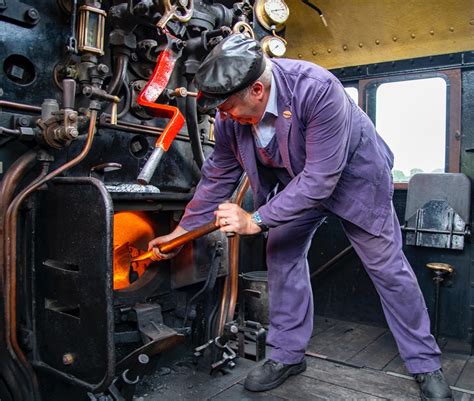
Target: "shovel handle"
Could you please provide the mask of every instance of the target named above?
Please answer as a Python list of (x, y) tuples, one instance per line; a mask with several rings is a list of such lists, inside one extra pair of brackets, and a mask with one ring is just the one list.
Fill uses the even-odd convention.
[[(194, 240), (219, 229), (220, 227), (216, 225), (214, 221), (212, 221), (195, 229), (190, 231), (175, 238), (169, 241), (163, 243), (157, 246), (160, 253), (166, 254), (183, 245)], [(152, 258), (153, 253), (153, 249), (131, 260), (135, 262), (137, 261), (141, 261)]]

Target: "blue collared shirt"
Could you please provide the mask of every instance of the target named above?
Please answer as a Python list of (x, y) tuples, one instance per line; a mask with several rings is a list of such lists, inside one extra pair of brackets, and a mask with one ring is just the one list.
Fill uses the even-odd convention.
[(255, 142), (257, 147), (263, 148), (267, 146), (275, 134), (275, 122), (278, 116), (277, 101), (277, 91), (275, 79), (272, 74), (270, 92), (265, 111), (264, 112), (262, 118), (258, 124), (252, 126), (252, 130), (255, 136)]

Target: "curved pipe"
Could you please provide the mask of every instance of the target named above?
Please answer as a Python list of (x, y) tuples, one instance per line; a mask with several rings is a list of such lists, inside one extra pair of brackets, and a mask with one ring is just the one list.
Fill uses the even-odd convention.
[[(199, 130), (198, 126), (197, 105), (197, 101), (195, 97), (187, 96), (186, 99), (186, 123), (190, 140), (193, 156), (193, 157), (197, 164), (199, 169), (201, 169), (204, 162), (205, 158), (200, 138)], [(192, 80), (193, 79), (188, 79), (187, 89), (192, 92), (196, 92), (196, 87)]]
[[(24, 154), (11, 165), (0, 183), (0, 227), (3, 231), (7, 208), (13, 198), (15, 190), (28, 171), (36, 165), (37, 157), (37, 152), (31, 150)], [(4, 245), (6, 241), (4, 237), (4, 231), (0, 240), (0, 261), (2, 264), (0, 267), (0, 293), (3, 299), (7, 293), (4, 286), (6, 272), (5, 258), (5, 249)], [(0, 333), (5, 335), (4, 340), (12, 360), (20, 369), (26, 380), (31, 378), (31, 372), (22, 363), (18, 358), (11, 345), (8, 333)], [(22, 393), (28, 392), (28, 388), (23, 388), (17, 384), (10, 383), (13, 388), (20, 388)], [(5, 307), (5, 327), (8, 328), (8, 313)], [(23, 398), (28, 394), (23, 394)]]
[[(229, 239), (229, 273), (225, 278), (223, 291), (221, 299), (221, 305), (219, 319), (217, 327), (217, 335), (220, 336), (223, 334), (224, 326), (226, 322), (231, 320), (234, 316), (238, 293), (239, 256), (240, 242), (240, 235), (235, 235)], [(240, 206), (241, 206), (245, 195), (250, 185), (249, 179), (246, 174), (244, 174), (236, 190), (233, 202)]]
[[(25, 355), (18, 344), (17, 334), (16, 303), (16, 285), (17, 274), (16, 270), (17, 254), (17, 223), (19, 208), (25, 199), (40, 187), (53, 178), (82, 161), (90, 151), (94, 137), (97, 118), (97, 110), (91, 111), (90, 123), (85, 146), (79, 155), (50, 173), (40, 178), (26, 188), (16, 196), (9, 206), (6, 214), (5, 235), (6, 240), (5, 245), (5, 255), (6, 285), (7, 295), (5, 298), (6, 306), (10, 319), (7, 320), (7, 329), (10, 343), (15, 353), (27, 368), (29, 365)], [(102, 386), (102, 382), (97, 386)], [(103, 381), (106, 381), (106, 376)]]
[(125, 54), (119, 54), (116, 58), (114, 68), (114, 74), (108, 86), (107, 90), (108, 94), (113, 95), (117, 95), (125, 79), (126, 73), (128, 66), (129, 56)]

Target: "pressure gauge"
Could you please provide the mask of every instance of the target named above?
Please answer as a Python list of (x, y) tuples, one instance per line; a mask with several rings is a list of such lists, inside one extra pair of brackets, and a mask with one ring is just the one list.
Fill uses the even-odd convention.
[(286, 42), (282, 38), (275, 36), (266, 36), (261, 40), (261, 44), (264, 51), (271, 57), (283, 57), (286, 52)]
[(284, 0), (256, 0), (255, 7), (255, 13), (260, 24), (265, 28), (269, 30), (277, 30), (277, 31), (282, 29), (289, 16), (289, 9)]

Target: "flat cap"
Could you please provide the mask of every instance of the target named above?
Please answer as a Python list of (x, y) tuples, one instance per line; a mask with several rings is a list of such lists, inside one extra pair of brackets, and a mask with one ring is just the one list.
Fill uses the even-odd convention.
[(257, 80), (265, 70), (265, 61), (262, 49), (259, 42), (242, 34), (233, 34), (222, 41), (214, 48), (204, 60), (196, 73), (194, 80), (199, 92), (197, 102), (198, 108), (202, 111), (206, 111), (214, 108), (222, 104), (232, 95), (248, 86)]

